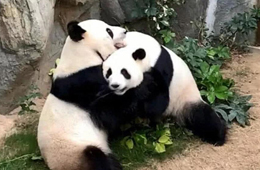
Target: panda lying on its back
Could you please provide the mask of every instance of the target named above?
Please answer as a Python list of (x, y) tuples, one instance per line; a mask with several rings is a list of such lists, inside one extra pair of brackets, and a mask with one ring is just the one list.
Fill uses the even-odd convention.
[[(164, 87), (160, 88), (161, 93), (156, 92), (156, 96), (152, 98), (145, 103), (145, 112), (146, 116), (152, 119), (156, 119), (163, 115), (166, 116), (175, 116), (179, 124), (184, 125), (196, 135), (208, 142), (217, 145), (222, 145), (225, 143), (226, 133), (226, 125), (217, 115), (211, 107), (203, 101), (195, 81), (188, 67), (183, 60), (167, 48), (162, 46), (152, 37), (138, 32), (128, 32), (125, 39), (126, 47), (120, 49), (113, 53), (103, 64), (103, 75), (107, 80), (111, 89), (118, 95), (123, 95), (129, 90), (138, 86), (141, 81), (133, 79), (128, 79), (124, 75), (127, 73), (131, 75), (146, 73), (152, 70), (156, 70), (163, 76), (164, 80), (163, 80), (166, 85), (166, 91)], [(139, 71), (135, 70), (129, 61), (130, 60), (136, 60), (135, 64), (139, 65)]]
[(39, 147), (42, 155), (50, 170), (122, 170), (121, 166), (112, 156), (107, 140), (107, 135), (104, 129), (98, 127), (89, 110), (91, 104), (96, 98), (97, 94), (101, 91), (103, 86), (107, 86), (107, 82), (103, 79), (101, 64), (106, 57), (115, 51), (118, 44), (125, 36), (126, 30), (119, 27), (112, 27), (101, 21), (97, 20), (89, 20), (82, 22), (72, 22), (68, 24), (68, 30), (69, 36), (66, 40), (65, 44), (63, 48), (60, 61), (54, 73), (53, 82), (51, 92), (48, 96), (40, 116), (37, 139)]

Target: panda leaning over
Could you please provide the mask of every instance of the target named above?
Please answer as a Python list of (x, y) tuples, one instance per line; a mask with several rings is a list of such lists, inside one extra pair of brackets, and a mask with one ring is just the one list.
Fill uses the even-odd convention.
[(110, 26), (103, 22), (98, 20), (88, 20), (79, 23), (75, 21), (69, 23), (67, 27), (69, 35), (64, 45), (59, 63), (54, 74), (51, 91), (47, 98), (40, 116), (37, 135), (39, 148), (44, 159), (48, 166), (52, 170), (121, 170), (122, 168), (119, 162), (112, 156), (107, 140), (107, 135), (104, 129), (99, 128), (93, 120), (89, 111), (90, 103), (95, 99), (97, 95), (107, 83), (103, 78), (101, 64), (104, 59), (112, 53), (117, 50), (117, 46), (121, 46), (120, 41), (125, 37), (126, 31), (124, 28)]

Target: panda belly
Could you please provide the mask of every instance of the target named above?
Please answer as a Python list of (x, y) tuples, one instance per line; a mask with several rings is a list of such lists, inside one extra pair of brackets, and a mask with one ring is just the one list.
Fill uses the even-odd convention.
[(107, 154), (110, 153), (110, 150), (107, 143), (107, 138), (105, 133), (97, 128), (95, 126), (90, 118), (88, 113), (84, 111), (70, 103), (64, 102), (54, 96), (55, 95), (50, 94), (47, 99), (44, 107), (41, 114), (38, 129), (38, 143), (42, 154), (44, 158), (50, 169), (57, 170), (80, 170), (84, 160), (84, 152), (88, 146), (96, 146), (100, 149)]

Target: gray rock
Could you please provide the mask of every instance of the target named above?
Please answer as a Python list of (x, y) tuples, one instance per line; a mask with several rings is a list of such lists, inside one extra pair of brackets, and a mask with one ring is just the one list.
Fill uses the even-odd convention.
[(64, 0), (60, 1), (61, 3), (65, 4), (65, 3), (73, 5), (81, 5), (81, 6), (86, 4), (89, 0)]
[(101, 12), (101, 16), (102, 20), (103, 20), (108, 23), (113, 25), (114, 24), (120, 24), (124, 23), (126, 18), (124, 13), (118, 1), (119, 0), (100, 0)]
[(198, 30), (192, 26), (193, 25), (189, 22), (199, 20), (200, 16), (205, 16), (208, 3), (208, 1), (204, 0), (187, 0), (184, 2), (186, 3), (179, 6), (174, 6), (175, 11), (176, 9), (177, 14), (177, 18), (173, 18), (172, 22), (172, 26), (179, 37), (182, 38), (185, 36), (193, 37), (197, 37), (198, 35)]
[(243, 13), (244, 11), (248, 11), (252, 6), (253, 8), (254, 0), (232, 0), (224, 1), (218, 0), (217, 5), (217, 9), (215, 14), (216, 16), (215, 24), (214, 25), (214, 29), (216, 34), (218, 34), (222, 26), (223, 28), (224, 23), (230, 21), (232, 17), (233, 17), (239, 13)]
[(0, 3), (0, 75), (0, 103), (1, 113), (4, 113), (10, 110), (18, 97), (22, 95), (30, 82), (30, 79), (34, 72), (35, 68), (35, 63), (41, 58), (41, 54), (44, 50), (53, 24), (54, 16), (54, 11), (53, 9), (55, 1), (51, 0), (47, 0), (43, 1), (39, 0), (1, 0)]
[[(119, 3), (125, 15), (127, 23), (128, 22), (129, 22), (142, 18), (139, 16), (134, 16), (133, 13), (139, 8), (143, 8), (144, 6), (144, 0), (137, 0), (139, 1), (133, 0), (118, 0)], [(138, 2), (138, 6), (137, 4)]]

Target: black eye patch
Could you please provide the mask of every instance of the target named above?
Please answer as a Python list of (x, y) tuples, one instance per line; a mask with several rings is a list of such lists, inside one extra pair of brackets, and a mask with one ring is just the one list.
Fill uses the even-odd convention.
[(110, 37), (113, 39), (113, 35), (114, 37), (112, 30), (108, 28), (106, 30)]
[(131, 79), (131, 76), (126, 69), (122, 69), (121, 72), (122, 75), (127, 79)]
[(106, 78), (109, 78), (111, 76), (112, 72), (111, 68), (109, 68), (106, 74)]

